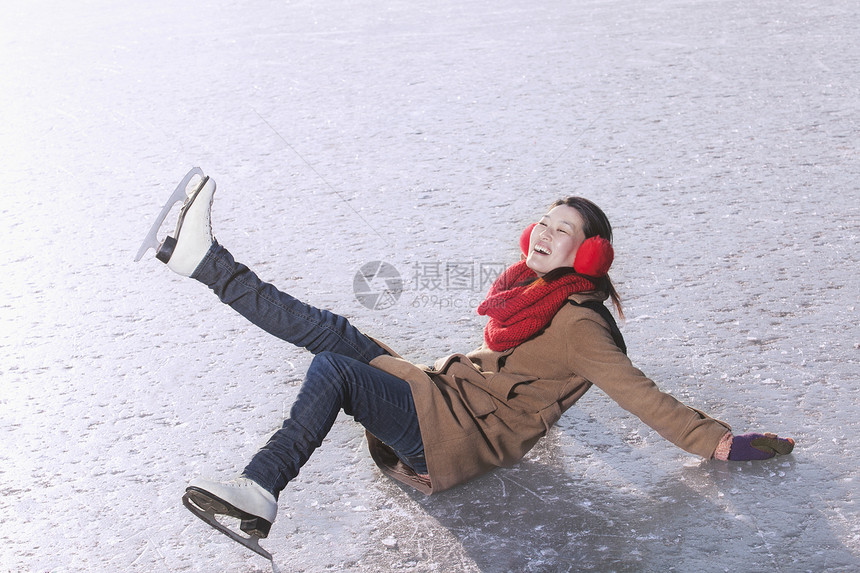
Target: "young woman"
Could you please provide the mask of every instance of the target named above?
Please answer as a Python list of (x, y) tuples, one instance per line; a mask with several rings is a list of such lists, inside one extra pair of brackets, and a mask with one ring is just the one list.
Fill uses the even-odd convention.
[(573, 197), (557, 202), (520, 238), (525, 258), (507, 269), (493, 285), (477, 312), (489, 316), (482, 347), (468, 354), (455, 354), (438, 360), (432, 368), (421, 368), (406, 361), (384, 345), (364, 335), (341, 316), (308, 305), (262, 281), (212, 238), (210, 219), (215, 183), (206, 177), (188, 193), (174, 238), (168, 237), (156, 255), (174, 271), (204, 283), (225, 303), (266, 331), (315, 354), (287, 421), (252, 458), (238, 478), (226, 483), (198, 478), (189, 483), (187, 494), (199, 508), (242, 519), (241, 529), (255, 537), (266, 537), (277, 512), (277, 497), (324, 439), (341, 409), (365, 427), (371, 454), (385, 473), (428, 494), (459, 485), (496, 467), (511, 466), (523, 457), (571, 405), (594, 384), (673, 444), (695, 455), (723, 460), (757, 460), (791, 452), (795, 442), (772, 434), (733, 435), (728, 425), (687, 406), (662, 391), (627, 359), (624, 341), (603, 302), (609, 297), (621, 315), (619, 299), (607, 273), (613, 257), (611, 227), (604, 213), (589, 200)]

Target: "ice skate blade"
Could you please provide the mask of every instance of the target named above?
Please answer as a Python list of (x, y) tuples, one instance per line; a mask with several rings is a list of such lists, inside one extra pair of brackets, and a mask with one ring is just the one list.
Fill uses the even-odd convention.
[(206, 180), (201, 167), (193, 167), (180, 182), (163, 207), (142, 243), (134, 260), (136, 262), (140, 261), (143, 256), (149, 248), (153, 248), (157, 252), (160, 245), (157, 234), (167, 216), (177, 202), (183, 202), (187, 199), (186, 189), (190, 181), (195, 175), (199, 175), (202, 180)]
[(259, 546), (259, 538), (255, 536), (244, 537), (219, 522), (214, 511), (211, 507), (205, 509), (197, 505), (192, 498), (193, 492), (186, 491), (182, 498), (183, 503), (188, 510), (215, 529), (242, 545), (272, 562), (274, 569), (273, 555)]

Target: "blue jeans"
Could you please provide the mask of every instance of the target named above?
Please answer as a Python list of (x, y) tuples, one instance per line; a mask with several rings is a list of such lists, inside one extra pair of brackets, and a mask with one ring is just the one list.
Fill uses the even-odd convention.
[(418, 473), (427, 473), (418, 418), (408, 382), (368, 365), (371, 360), (387, 352), (353, 326), (344, 317), (306, 304), (262, 281), (247, 267), (235, 261), (230, 253), (216, 242), (211, 248), (192, 276), (212, 289), (219, 299), (265, 331), (315, 354), (289, 417), (244, 469), (243, 474), (277, 496), (296, 475), (328, 433), (341, 409), (396, 452), (399, 458)]

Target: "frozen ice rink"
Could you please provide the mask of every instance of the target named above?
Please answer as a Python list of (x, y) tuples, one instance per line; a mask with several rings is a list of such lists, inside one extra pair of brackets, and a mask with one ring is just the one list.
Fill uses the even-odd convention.
[[(311, 303), (336, 310), (417, 363), (480, 345), (483, 320), (473, 310), (487, 289), (480, 271), (516, 261), (518, 234), (559, 196), (582, 194), (603, 206), (615, 226), (617, 258), (612, 273), (626, 305), (624, 331), (633, 361), (665, 390), (743, 431), (777, 431), (798, 440), (794, 455), (758, 463), (707, 462), (678, 450), (595, 389), (576, 405), (522, 463), (430, 498), (404, 489), (382, 476), (369, 458), (361, 427), (342, 415), (328, 440), (280, 498), (280, 515), (264, 545), (280, 571), (557, 572), (847, 572), (860, 570), (860, 311), (860, 161), (858, 151), (860, 92), (860, 5), (854, 0), (799, 1), (617, 0), (404, 0), (61, 2), (10, 0), (0, 18), (0, 572), (140, 571), (271, 571), (271, 563), (226, 539), (185, 510), (179, 499), (195, 475), (231, 478), (282, 422), (311, 357), (251, 327), (197, 282), (179, 278), (151, 256), (134, 264), (136, 250), (165, 199), (190, 167), (198, 165), (219, 184), (214, 207), (215, 237), (263, 277)], [(395, 305), (368, 309), (354, 295), (354, 276), (362, 264), (385, 260), (402, 274), (405, 289)]]

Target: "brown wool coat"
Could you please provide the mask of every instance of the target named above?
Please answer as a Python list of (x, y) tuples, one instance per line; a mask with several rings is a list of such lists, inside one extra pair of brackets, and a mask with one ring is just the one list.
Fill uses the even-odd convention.
[[(410, 383), (418, 415), (430, 478), (429, 484), (397, 460), (392, 451), (373, 436), (367, 434), (371, 455), (385, 473), (428, 494), (441, 491), (470, 480), (496, 467), (511, 466), (521, 459), (558, 420), (593, 384), (669, 441), (691, 453), (710, 459), (729, 426), (681, 403), (670, 395), (662, 392), (627, 357), (614, 343), (609, 327), (599, 314), (588, 308), (565, 304), (544, 331), (511, 350), (496, 353), (484, 346), (466, 355), (457, 354), (438, 360), (432, 368), (412, 364), (393, 353), (376, 358), (371, 364)], [(595, 293), (580, 293), (570, 296), (573, 301), (604, 300), (606, 296)]]

